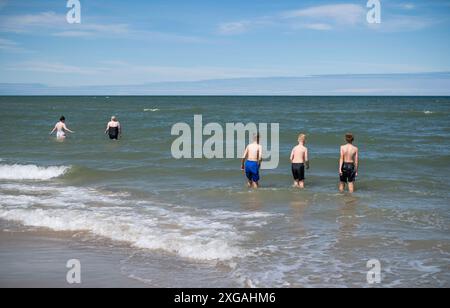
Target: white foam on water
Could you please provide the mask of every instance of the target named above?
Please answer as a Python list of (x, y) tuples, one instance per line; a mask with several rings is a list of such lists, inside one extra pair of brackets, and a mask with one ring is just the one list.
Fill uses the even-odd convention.
[(70, 168), (66, 166), (59, 166), (41, 167), (34, 165), (23, 165), (16, 164), (12, 165), (0, 165), (0, 180), (48, 180), (59, 177), (65, 174)]
[[(0, 186), (0, 219), (18, 222), (26, 226), (48, 228), (55, 231), (86, 231), (93, 235), (106, 238), (114, 241), (125, 242), (136, 248), (163, 251), (185, 258), (203, 261), (224, 261), (247, 256), (249, 252), (244, 249), (242, 244), (251, 231), (238, 229), (246, 224), (240, 213), (227, 212), (226, 220), (213, 215), (211, 211), (207, 210), (184, 208), (177, 206), (172, 207), (149, 201), (136, 200), (124, 197), (120, 194), (106, 193), (91, 189), (74, 187), (43, 186), (39, 192), (39, 186), (6, 184)], [(259, 214), (262, 226), (267, 216), (263, 214)], [(35, 194), (44, 193), (43, 197)]]
[(434, 112), (430, 111), (424, 111), (423, 113), (427, 115), (434, 114)]
[(161, 110), (157, 108), (156, 108), (152, 109), (144, 109), (144, 112), (157, 112)]

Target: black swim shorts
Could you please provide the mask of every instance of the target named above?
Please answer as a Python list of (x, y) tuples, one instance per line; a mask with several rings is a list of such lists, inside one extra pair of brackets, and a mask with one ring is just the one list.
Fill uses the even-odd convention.
[(292, 166), (292, 172), (293, 176), (296, 181), (304, 181), (305, 179), (305, 164), (303, 163), (293, 163)]

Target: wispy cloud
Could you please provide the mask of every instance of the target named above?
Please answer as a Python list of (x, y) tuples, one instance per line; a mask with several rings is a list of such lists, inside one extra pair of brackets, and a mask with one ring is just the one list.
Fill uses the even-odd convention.
[(80, 24), (68, 24), (64, 15), (53, 12), (43, 12), (36, 14), (19, 15), (11, 16), (4, 16), (0, 21), (0, 32), (36, 35), (47, 35), (64, 38), (64, 37), (75, 38), (123, 38), (145, 40), (158, 40), (191, 43), (204, 42), (204, 39), (192, 36), (181, 35), (170, 33), (166, 33), (155, 31), (145, 31), (134, 29), (131, 25), (123, 23), (111, 24), (113, 23), (91, 23), (85, 20)]
[(422, 30), (436, 24), (442, 22), (439, 20), (428, 18), (412, 16), (395, 15), (391, 15), (391, 16), (384, 18), (381, 24), (368, 24), (369, 28), (383, 32), (405, 32)]
[(47, 62), (31, 61), (20, 63), (19, 64), (11, 65), (6, 69), (16, 71), (23, 71), (44, 73), (61, 74), (91, 75), (98, 74), (105, 71), (103, 69), (77, 66), (54, 62)]
[(353, 4), (337, 4), (335, 5), (327, 5), (311, 7), (303, 9), (290, 11), (283, 13), (281, 17), (288, 18), (300, 18), (318, 21), (329, 24), (354, 25), (362, 23), (365, 19), (366, 10), (362, 6)]
[(273, 68), (269, 67), (249, 68), (222, 66), (192, 66), (188, 67), (178, 66), (165, 66), (141, 64), (132, 63), (124, 61), (105, 61), (93, 66), (82, 66), (70, 65), (59, 62), (33, 61), (29, 61), (9, 65), (6, 70), (12, 71), (29, 72), (41, 74), (48, 76), (57, 76), (57, 84), (63, 84), (68, 83), (73, 84), (72, 80), (77, 80), (77, 85), (102, 84), (108, 85), (135, 84), (142, 84), (152, 82), (187, 82), (214, 79), (254, 78), (278, 76), (293, 76), (297, 75), (297, 71), (293, 69)]
[(312, 24), (307, 24), (301, 25), (298, 27), (312, 30), (325, 31), (332, 30), (333, 28), (331, 25), (323, 23), (310, 23)]
[[(369, 29), (393, 32), (413, 31), (422, 29), (431, 26), (437, 22), (433, 19), (418, 15), (384, 14), (382, 24), (378, 25), (372, 25), (367, 22), (367, 9), (365, 5), (354, 4), (350, 3), (345, 4), (337, 4), (313, 6), (300, 9), (281, 12), (268, 17), (251, 19), (246, 20), (222, 23), (218, 27), (218, 32), (223, 35), (234, 35), (246, 33), (256, 29), (274, 26), (292, 30), (304, 30), (327, 31), (352, 28), (358, 27), (364, 29)], [(416, 8), (416, 4), (406, 3), (389, 4), (392, 6), (403, 11), (407, 10), (411, 11)]]
[(2, 16), (2, 18), (0, 21), (0, 31), (4, 32), (25, 33), (29, 32), (38, 31), (44, 28), (47, 29), (52, 29), (64, 27), (68, 23), (66, 23), (64, 15), (59, 15), (53, 12), (44, 12), (37, 14), (13, 15)]
[(219, 33), (223, 35), (231, 35), (240, 34), (246, 32), (251, 28), (252, 22), (250, 21), (236, 21), (238, 22), (233, 22), (221, 23), (219, 26)]
[(0, 51), (13, 52), (22, 52), (26, 50), (23, 48), (17, 43), (13, 41), (6, 39), (4, 39), (0, 38)]
[(393, 6), (400, 9), (407, 10), (414, 10), (416, 7), (416, 5), (412, 3), (397, 3), (399, 4), (394, 4)]

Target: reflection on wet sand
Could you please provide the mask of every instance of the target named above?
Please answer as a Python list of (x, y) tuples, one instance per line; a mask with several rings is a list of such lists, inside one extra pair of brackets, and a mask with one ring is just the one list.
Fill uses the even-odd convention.
[(259, 193), (255, 192), (252, 192), (248, 194), (246, 198), (244, 198), (241, 202), (241, 208), (246, 211), (260, 211), (263, 207), (263, 201), (262, 197)]
[(340, 208), (339, 213), (339, 217), (337, 217), (337, 222), (339, 225), (338, 239), (339, 241), (347, 239), (350, 240), (353, 238), (354, 234), (357, 229), (359, 225), (359, 221), (357, 215), (357, 210), (359, 206), (359, 198), (354, 195), (346, 195), (341, 199), (339, 203)]

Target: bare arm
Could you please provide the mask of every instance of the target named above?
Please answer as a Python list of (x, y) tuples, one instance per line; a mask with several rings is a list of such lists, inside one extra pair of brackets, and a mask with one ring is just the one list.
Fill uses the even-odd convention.
[(105, 132), (106, 135), (108, 132), (110, 127), (108, 122)]
[(63, 126), (65, 127), (63, 127), (65, 131), (67, 131), (71, 133), (73, 133), (75, 132), (71, 130), (66, 127), (66, 125)]
[(306, 149), (304, 159), (305, 157), (305, 164), (307, 169), (311, 168), (310, 167), (309, 162), (309, 153), (308, 149)]
[(339, 174), (342, 175), (342, 169), (344, 162), (344, 157), (345, 153), (344, 152), (343, 147), (341, 147), (340, 154), (339, 169)]
[(261, 165), (263, 160), (263, 150), (262, 146), (259, 146), (258, 157), (258, 161), (260, 166)]
[(359, 150), (357, 147), (355, 155), (355, 162), (356, 176), (358, 176), (359, 160)]
[(56, 130), (57, 128), (56, 125), (50, 133), (51, 136)]
[(122, 126), (119, 122), (118, 124), (119, 136), (123, 135), (122, 134)]
[(243, 156), (242, 161), (241, 169), (244, 170), (245, 170), (245, 163), (247, 159), (249, 151), (248, 146), (245, 151)]
[(294, 148), (291, 153), (290, 157), (290, 161), (293, 162), (295, 153), (295, 148)]

